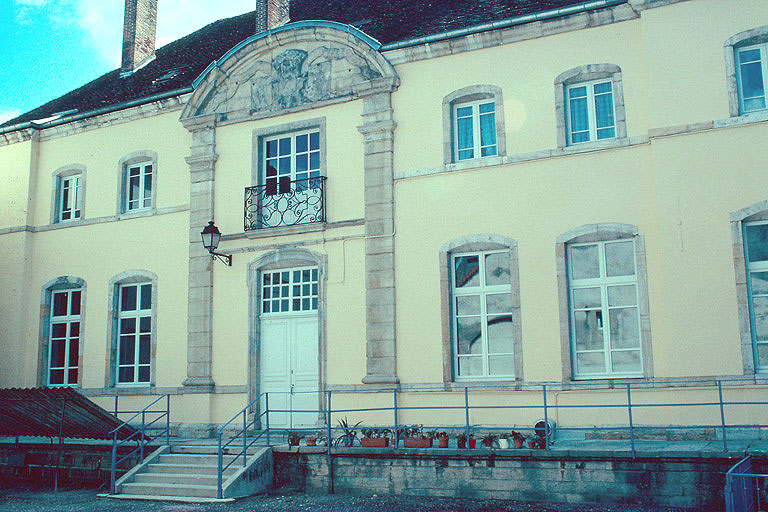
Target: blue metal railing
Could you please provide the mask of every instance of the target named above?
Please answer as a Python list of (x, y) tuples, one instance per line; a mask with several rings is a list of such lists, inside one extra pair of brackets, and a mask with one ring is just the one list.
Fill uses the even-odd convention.
[(752, 473), (751, 462), (751, 456), (747, 456), (731, 468), (726, 474), (726, 482), (724, 492), (726, 504), (726, 512), (755, 512), (762, 510), (759, 479), (768, 480), (768, 474), (760, 474)]
[[(131, 417), (109, 433), (112, 435), (112, 452), (110, 478), (110, 493), (115, 494), (116, 474), (119, 465), (137, 453), (139, 453), (141, 462), (143, 464), (146, 446), (164, 434), (166, 445), (170, 446), (170, 395), (165, 393), (139, 411), (118, 411), (118, 396), (115, 394), (115, 407), (114, 414), (116, 418), (119, 413), (136, 413)], [(137, 447), (129, 453), (118, 459), (118, 448), (134, 438), (137, 443)], [(135, 432), (124, 438), (119, 440), (119, 432), (130, 426), (136, 428)], [(149, 409), (159, 402), (165, 397), (165, 409), (155, 410)], [(165, 417), (165, 427), (153, 427), (157, 422)], [(141, 426), (130, 423), (140, 416), (141, 418)], [(157, 416), (147, 424), (147, 414)], [(159, 431), (154, 436), (148, 435), (148, 431)]]

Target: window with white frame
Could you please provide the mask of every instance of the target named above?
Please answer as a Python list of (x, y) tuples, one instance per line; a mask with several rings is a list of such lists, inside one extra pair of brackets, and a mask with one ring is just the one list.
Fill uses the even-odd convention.
[(82, 290), (78, 288), (51, 291), (51, 310), (48, 363), (48, 386), (76, 386), (78, 382), (78, 377), (81, 323), (81, 302)]
[(150, 161), (126, 165), (125, 170), (125, 174), (124, 211), (126, 212), (151, 208), (152, 204), (152, 195), (154, 164)]
[(744, 224), (744, 245), (748, 279), (747, 283), (749, 299), (749, 308), (755, 367), (756, 371), (768, 371), (768, 221), (757, 221)]
[(495, 101), (483, 100), (456, 104), (453, 107), (454, 145), (454, 153), (457, 161), (480, 157), (493, 156), (497, 155), (496, 113), (495, 112)]
[(137, 283), (119, 285), (118, 313), (117, 380), (117, 384), (148, 384), (150, 380), (152, 336), (152, 284), (148, 283)]
[(573, 374), (575, 378), (629, 377), (641, 377), (643, 372), (636, 258), (635, 243), (631, 238), (611, 241), (567, 245), (569, 304)]
[(767, 109), (765, 85), (768, 81), (768, 43), (735, 48), (735, 56), (740, 112), (746, 113), (764, 110)]
[(80, 219), (82, 214), (82, 190), (83, 178), (82, 174), (70, 174), (72, 175), (60, 176), (57, 179), (57, 193), (56, 202), (57, 206), (56, 210), (55, 222), (65, 222)]
[(263, 271), (262, 278), (261, 299), (262, 305), (261, 314), (297, 313), (318, 310), (318, 269), (311, 267), (270, 271)]
[(313, 130), (263, 138), (264, 150), (263, 183), (266, 187), (265, 195), (270, 196), (289, 193), (293, 190), (303, 191), (318, 186), (312, 179), (320, 177), (320, 130)]
[(466, 254), (456, 254), (452, 256), (452, 327), (455, 376), (457, 380), (484, 378), (513, 378), (515, 373), (513, 299), (511, 283), (509, 251), (480, 251)]
[(574, 144), (612, 138), (616, 138), (616, 127), (612, 84), (611, 80), (596, 80), (567, 86), (567, 102), (568, 138), (569, 144)]

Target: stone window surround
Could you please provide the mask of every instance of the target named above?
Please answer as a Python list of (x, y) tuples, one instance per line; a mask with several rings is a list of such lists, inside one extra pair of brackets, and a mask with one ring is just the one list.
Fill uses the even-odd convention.
[(724, 51), (726, 74), (726, 81), (729, 104), (729, 113), (731, 117), (736, 117), (742, 115), (750, 115), (741, 113), (739, 95), (739, 89), (738, 85), (735, 61), (735, 51), (740, 47), (764, 43), (768, 41), (768, 25), (765, 25), (738, 33), (727, 39), (724, 43)]
[[(157, 327), (158, 293), (157, 287), (158, 279), (155, 273), (145, 270), (132, 270), (119, 273), (110, 279), (108, 287), (108, 313), (109, 327), (107, 343), (107, 351), (105, 381), (105, 388), (122, 389), (156, 387), (156, 381)], [(150, 360), (150, 383), (117, 384), (117, 355), (119, 336), (118, 313), (119, 287), (123, 284), (151, 283), (152, 287), (152, 309), (151, 318), (152, 322)]]
[[(249, 403), (260, 395), (260, 351), (259, 347), (260, 333), (261, 275), (265, 271), (305, 266), (313, 266), (318, 268), (318, 306), (317, 310), (318, 320), (318, 372), (319, 378), (318, 389), (323, 391), (326, 381), (327, 353), (326, 318), (327, 269), (327, 255), (307, 249), (294, 247), (283, 247), (269, 251), (253, 260), (247, 265), (248, 305), (248, 399)], [(322, 408), (324, 398), (321, 393), (319, 408)], [(321, 413), (317, 420), (322, 421)]]
[(450, 164), (458, 162), (454, 154), (454, 143), (453, 106), (460, 103), (488, 99), (492, 99), (495, 104), (496, 136), (497, 142), (497, 154), (489, 157), (477, 157), (468, 161), (475, 161), (479, 159), (501, 157), (506, 155), (506, 148), (505, 121), (503, 105), (503, 95), (500, 87), (486, 84), (466, 86), (445, 96), (442, 103), (443, 123), (443, 158), (444, 164)]
[(60, 290), (66, 290), (78, 288), (81, 290), (81, 302), (80, 319), (81, 327), (78, 351), (78, 379), (77, 384), (78, 388), (82, 388), (83, 372), (83, 346), (86, 299), (86, 282), (81, 278), (70, 276), (61, 276), (47, 282), (42, 286), (39, 328), (38, 349), (38, 386), (43, 387), (48, 386), (49, 351), (49, 337), (51, 325), (52, 292)]
[(251, 186), (255, 186), (262, 185), (261, 170), (263, 160), (264, 162), (263, 140), (267, 137), (276, 136), (289, 133), (309, 130), (315, 128), (319, 130), (320, 157), (320, 166), (319, 171), (321, 176), (327, 176), (326, 129), (326, 117), (319, 117), (256, 129), (252, 131), (252, 161)]
[[(117, 215), (124, 217), (128, 217), (141, 212), (149, 211), (154, 212), (157, 208), (156, 202), (158, 182), (158, 154), (150, 150), (139, 150), (130, 153), (121, 158), (118, 163), (117, 196)], [(152, 171), (151, 205), (149, 209), (145, 208), (141, 208), (130, 211), (126, 210), (126, 199), (128, 183), (126, 174), (129, 166), (135, 164), (149, 162), (151, 161), (153, 166)]]
[[(52, 192), (51, 209), (50, 224), (75, 225), (83, 221), (85, 217), (86, 171), (86, 166), (81, 164), (69, 164), (56, 169), (52, 174)], [(61, 179), (78, 174), (81, 174), (80, 186), (81, 202), (80, 206), (81, 214), (81, 218), (62, 221), (59, 220), (59, 196)]]
[[(456, 382), (453, 364), (453, 345), (452, 326), (453, 316), (451, 285), (452, 272), (451, 265), (451, 255), (458, 253), (481, 251), (504, 250), (509, 251), (511, 289), (513, 304), (513, 347), (515, 363), (515, 382), (523, 382), (523, 364), (520, 285), (518, 262), (518, 246), (516, 241), (504, 236), (489, 234), (473, 234), (454, 239), (442, 245), (439, 252), (442, 348), (443, 358), (443, 383), (447, 385)], [(476, 380), (486, 383), (494, 379), (484, 377)], [(462, 384), (471, 380), (461, 380)]]
[(603, 381), (612, 379), (610, 377), (575, 379), (573, 375), (573, 367), (571, 349), (570, 313), (566, 250), (569, 243), (583, 243), (630, 239), (635, 241), (636, 272), (638, 292), (638, 308), (640, 320), (641, 353), (643, 365), (643, 379), (653, 379), (653, 365), (646, 261), (644, 239), (639, 233), (637, 226), (619, 223), (600, 223), (580, 226), (558, 236), (556, 242), (556, 258), (562, 366), (562, 381), (565, 383), (578, 380)]
[(762, 220), (768, 220), (768, 200), (764, 200), (731, 213), (730, 216), (733, 251), (739, 332), (744, 375), (756, 375), (756, 369), (750, 310), (749, 309), (749, 294), (747, 284), (747, 274), (743, 235), (743, 227), (746, 222)]
[[(566, 117), (566, 107), (565, 91), (568, 86), (578, 83), (611, 78), (615, 117), (616, 139), (627, 139), (625, 106), (623, 94), (623, 85), (621, 69), (618, 65), (607, 63), (598, 63), (579, 66), (570, 69), (557, 76), (554, 81), (555, 91), (555, 107), (557, 130), (557, 148), (563, 148), (568, 146), (568, 125)], [(603, 142), (602, 140), (574, 144), (573, 146), (586, 146)]]

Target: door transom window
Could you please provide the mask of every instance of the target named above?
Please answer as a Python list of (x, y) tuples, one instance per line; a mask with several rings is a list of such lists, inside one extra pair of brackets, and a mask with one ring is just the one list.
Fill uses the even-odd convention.
[(318, 268), (303, 267), (299, 268), (271, 271), (263, 271), (262, 276), (261, 301), (262, 302), (261, 313), (270, 315), (316, 311), (318, 307)]

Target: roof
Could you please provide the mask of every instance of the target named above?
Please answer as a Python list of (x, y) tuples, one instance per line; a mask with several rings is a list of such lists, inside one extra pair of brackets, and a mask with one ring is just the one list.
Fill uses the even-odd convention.
[[(118, 68), (75, 90), (15, 118), (0, 124), (0, 128), (47, 118), (63, 113), (84, 113), (145, 99), (149, 101), (160, 96), (191, 90), (192, 82), (212, 62), (255, 32), (255, 13), (251, 12), (217, 21), (158, 49), (154, 60), (128, 77), (121, 78)], [(385, 45), (391, 43), (555, 9), (589, 3), (581, 0), (304, 0), (292, 0), (290, 12), (290, 21), (325, 20), (353, 25)]]
[[(103, 409), (70, 388), (58, 388), (0, 389), (0, 436), (35, 436), (98, 439), (112, 439), (111, 431), (123, 423)], [(128, 437), (137, 431), (126, 424), (118, 433), (121, 439)]]

